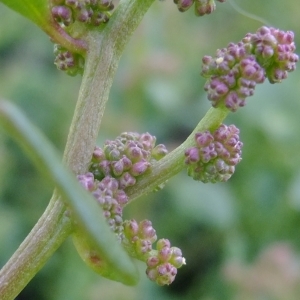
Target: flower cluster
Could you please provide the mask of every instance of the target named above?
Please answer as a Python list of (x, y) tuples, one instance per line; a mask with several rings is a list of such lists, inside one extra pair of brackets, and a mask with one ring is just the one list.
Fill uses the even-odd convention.
[(91, 172), (82, 175), (78, 175), (78, 179), (81, 184), (86, 190), (90, 191), (96, 200), (98, 204), (102, 207), (104, 215), (111, 229), (117, 234), (120, 239), (122, 239), (123, 226), (123, 222), (122, 215), (124, 205), (128, 202), (128, 198), (125, 192), (121, 189), (119, 189), (119, 184), (117, 180), (108, 176), (104, 177), (101, 181), (95, 180), (93, 175)]
[(205, 56), (202, 60), (203, 63), (201, 75), (208, 79), (204, 87), (205, 90), (208, 94), (208, 99), (212, 102), (212, 106), (216, 107), (220, 105), (223, 105), (233, 112), (245, 105), (246, 98), (253, 95), (256, 84), (263, 83), (266, 77), (268, 78), (271, 83), (279, 82), (283, 79), (287, 77), (287, 73), (293, 71), (298, 60), (298, 56), (294, 53), (295, 49), (293, 32), (285, 32), (272, 28), (262, 27), (254, 34), (247, 34), (243, 40), (237, 44), (231, 43), (225, 48), (217, 50), (215, 57)]
[(146, 262), (147, 267), (146, 272), (149, 279), (156, 282), (159, 285), (169, 285), (174, 281), (178, 268), (185, 264), (185, 260), (180, 249), (176, 247), (172, 247), (168, 239), (159, 239), (156, 244), (156, 249), (152, 249), (152, 245), (157, 239), (156, 232), (152, 226), (151, 220), (144, 220), (138, 224), (135, 220), (124, 221), (124, 235), (123, 244), (128, 252), (134, 257)]
[(144, 220), (139, 223), (138, 224), (136, 220), (132, 219), (133, 220), (126, 220), (123, 225), (124, 227), (124, 232), (123, 245), (132, 256), (144, 261), (148, 258), (149, 254), (152, 249), (152, 245), (157, 239), (156, 231), (152, 226), (152, 222), (148, 220)]
[[(194, 4), (195, 4), (195, 14), (198, 16), (202, 16), (207, 14), (211, 14), (216, 8), (216, 5), (214, 0), (174, 0), (174, 2), (177, 6), (179, 11), (181, 12), (185, 12), (186, 11)], [(216, 0), (220, 2), (225, 2), (225, 0)]]
[(157, 241), (156, 250), (152, 250), (150, 255), (146, 261), (147, 267), (146, 273), (149, 279), (156, 282), (159, 285), (167, 285), (171, 284), (174, 280), (177, 273), (177, 269), (186, 264), (185, 258), (183, 257), (180, 249), (176, 247), (171, 247), (170, 241), (166, 239), (161, 239)]
[(120, 188), (124, 189), (135, 184), (137, 179), (137, 178), (149, 170), (153, 161), (158, 160), (167, 154), (167, 148), (162, 144), (155, 146), (156, 138), (148, 133), (139, 134), (134, 132), (124, 132), (114, 140), (110, 140), (106, 141), (103, 150), (97, 146), (93, 153), (92, 161), (90, 167), (90, 171), (94, 174), (96, 178), (100, 180), (106, 176), (110, 176), (115, 178), (119, 181)]
[(54, 46), (54, 53), (56, 56), (54, 63), (57, 67), (60, 70), (65, 71), (68, 75), (73, 76), (84, 73), (83, 72), (84, 62), (84, 58), (80, 55), (76, 53), (73, 53), (60, 45), (56, 44)]
[(188, 175), (192, 177), (195, 180), (201, 181), (205, 183), (210, 182), (215, 183), (221, 181), (226, 181), (231, 177), (235, 170), (235, 166), (241, 161), (241, 149), (243, 145), (239, 138), (239, 129), (233, 125), (227, 126), (223, 124), (216, 130), (212, 134), (208, 131), (195, 133), (195, 138), (196, 146), (188, 149), (184, 152), (186, 157), (185, 162), (187, 165)]
[(282, 82), (282, 80), (287, 78), (288, 72), (295, 70), (297, 62), (299, 58), (294, 52), (296, 48), (294, 42), (294, 36), (293, 32), (289, 31), (285, 32), (278, 29), (273, 28), (269, 28), (264, 26), (259, 29), (255, 34), (248, 33), (243, 40), (243, 43), (252, 45), (251, 51), (255, 56), (260, 65), (264, 67), (268, 80), (272, 83)]
[(60, 24), (65, 27), (69, 26), (76, 22), (84, 23), (93, 26), (99, 26), (104, 23), (108, 21), (110, 16), (108, 12), (114, 8), (112, 0), (53, 0), (52, 14), (56, 21)]

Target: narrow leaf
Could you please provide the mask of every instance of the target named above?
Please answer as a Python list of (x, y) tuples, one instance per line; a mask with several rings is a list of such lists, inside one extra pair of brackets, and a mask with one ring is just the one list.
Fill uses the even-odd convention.
[(70, 208), (75, 217), (75, 220), (83, 231), (86, 233), (86, 237), (96, 250), (100, 253), (102, 258), (109, 264), (114, 272), (119, 274), (119, 278), (123, 283), (131, 285), (136, 284), (138, 278), (137, 271), (135, 266), (123, 248), (117, 241), (114, 235), (108, 226), (104, 217), (101, 209), (91, 195), (81, 187), (74, 175), (65, 167), (62, 164), (57, 153), (50, 142), (46, 138), (23, 114), (19, 109), (9, 102), (1, 100), (0, 103), (0, 123), (6, 130), (24, 149), (43, 175), (55, 184), (63, 199)]

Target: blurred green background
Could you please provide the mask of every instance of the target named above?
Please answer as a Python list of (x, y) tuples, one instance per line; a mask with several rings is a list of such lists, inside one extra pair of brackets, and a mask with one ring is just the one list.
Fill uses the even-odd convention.
[[(299, 300), (300, 284), (300, 167), (300, 100), (300, 70), (295, 70), (284, 83), (276, 85), (266, 84), (257, 87), (255, 96), (248, 99), (246, 107), (233, 114), (226, 120), (226, 124), (234, 124), (240, 128), (243, 144), (243, 158), (230, 182), (217, 184), (203, 184), (188, 178), (184, 172), (169, 181), (165, 189), (137, 200), (126, 208), (125, 217), (140, 220), (147, 218), (151, 220), (160, 238), (169, 238), (172, 244), (181, 248), (188, 264), (180, 269), (174, 283), (168, 287), (158, 287), (144, 276), (145, 266), (139, 262), (141, 280), (137, 287), (127, 287), (100, 277), (85, 266), (77, 254), (70, 239), (65, 242), (45, 266), (16, 299), (66, 300), (153, 300), (183, 299), (198, 300), (237, 299)], [(202, 55), (214, 55), (217, 48), (223, 48), (230, 42), (237, 42), (248, 32), (254, 32), (263, 24), (237, 12), (229, 2), (217, 4), (217, 10), (210, 16), (195, 18), (192, 10), (181, 14), (171, 0), (155, 2), (128, 45), (122, 59), (113, 86), (99, 137), (99, 145), (125, 131), (149, 132), (155, 135), (160, 143), (165, 143), (170, 150), (180, 144), (189, 134), (210, 106), (203, 91), (204, 79), (199, 76)], [(31, 23), (0, 4), (0, 96), (16, 103), (45, 134), (62, 154), (76, 101), (81, 77), (72, 78), (57, 70), (53, 63), (53, 47), (47, 36)], [(45, 209), (54, 188), (39, 175), (27, 158), (9, 137), (0, 130), (0, 267), (4, 264), (28, 233)], [(300, 45), (300, 5), (298, 0), (281, 1), (235, 0), (247, 12), (265, 19), (275, 27), (296, 32), (296, 45)]]

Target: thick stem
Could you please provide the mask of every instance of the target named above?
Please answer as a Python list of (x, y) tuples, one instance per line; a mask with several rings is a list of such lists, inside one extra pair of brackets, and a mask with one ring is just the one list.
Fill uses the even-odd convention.
[(68, 237), (72, 230), (70, 218), (66, 214), (64, 204), (54, 195), (49, 204), (45, 212), (29, 234), (5, 266), (1, 269), (0, 276), (0, 300), (11, 300), (15, 298), (31, 279), (43, 266), (65, 239)]
[[(119, 60), (126, 44), (148, 9), (155, 0), (122, 0), (119, 4), (110, 21), (103, 31), (90, 32), (87, 41), (89, 48), (87, 54), (85, 71), (75, 112), (69, 134), (64, 155), (64, 163), (76, 174), (85, 172), (87, 168), (97, 137), (102, 117)], [(71, 222), (66, 216), (65, 206), (58, 196), (54, 194), (46, 211), (21, 245), (0, 272), (0, 300), (13, 300), (41, 268), (65, 239), (72, 231)]]

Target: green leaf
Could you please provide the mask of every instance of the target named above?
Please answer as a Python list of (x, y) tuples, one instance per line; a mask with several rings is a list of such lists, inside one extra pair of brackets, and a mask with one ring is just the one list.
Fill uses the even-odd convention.
[(65, 32), (53, 18), (49, 4), (49, 0), (0, 0), (4, 4), (13, 10), (19, 13), (33, 22), (38, 26), (57, 43), (74, 52), (83, 54), (86, 52), (87, 46), (85, 42), (79, 39), (75, 39)]
[(0, 0), (3, 3), (13, 10), (19, 13), (25, 17), (29, 19), (38, 25), (38, 26), (43, 28), (48, 26), (49, 22), (51, 18), (51, 13), (49, 8), (49, 4), (47, 0)]
[(75, 220), (79, 227), (81, 232), (85, 233), (85, 238), (94, 249), (100, 254), (103, 259), (109, 266), (114, 274), (118, 274), (118, 280), (126, 284), (131, 285), (136, 284), (138, 278), (137, 271), (135, 266), (125, 251), (116, 239), (113, 233), (108, 226), (101, 210), (92, 196), (85, 190), (81, 187), (76, 178), (62, 163), (57, 153), (50, 142), (46, 138), (23, 114), (19, 109), (9, 102), (1, 100), (0, 103), (0, 123), (15, 140), (15, 141), (21, 145), (43, 175), (56, 185), (58, 192), (62, 195), (63, 199), (70, 208)]

